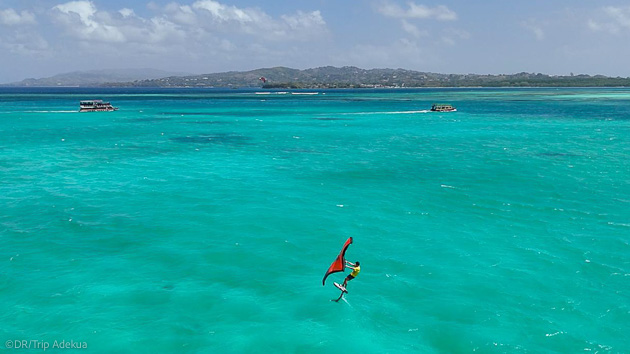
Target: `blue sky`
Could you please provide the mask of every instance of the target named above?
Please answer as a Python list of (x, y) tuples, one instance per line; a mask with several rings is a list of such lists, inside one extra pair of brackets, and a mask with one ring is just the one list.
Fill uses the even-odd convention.
[(614, 0), (509, 0), (468, 1), (328, 0), (258, 1), (246, 0), (0, 0), (0, 83), (79, 70), (122, 68), (153, 68), (177, 72), (206, 73), (280, 66), (302, 69), (323, 66), (357, 66), (363, 68), (397, 68), (444, 73), (509, 74), (523, 71), (559, 75), (583, 73), (630, 77), (630, 67), (627, 63), (630, 56), (630, 2)]

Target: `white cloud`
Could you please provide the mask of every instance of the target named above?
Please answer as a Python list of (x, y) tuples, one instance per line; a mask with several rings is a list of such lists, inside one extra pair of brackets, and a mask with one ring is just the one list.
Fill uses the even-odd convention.
[(67, 3), (61, 4), (54, 7), (53, 6), (53, 10), (57, 10), (61, 13), (70, 16), (77, 16), (82, 24), (86, 26), (93, 27), (98, 25), (93, 21), (93, 17), (96, 12), (96, 8), (94, 4), (90, 1), (73, 1)]
[(15, 31), (14, 33), (5, 35), (0, 35), (0, 48), (4, 48), (8, 52), (14, 54), (32, 57), (34, 56), (39, 57), (45, 54), (49, 48), (48, 42), (38, 34), (32, 31)]
[(630, 6), (624, 7), (607, 6), (600, 9), (598, 19), (588, 19), (587, 24), (588, 28), (594, 31), (601, 31), (608, 32), (612, 34), (618, 34), (624, 31), (630, 31)]
[(192, 26), (198, 23), (197, 19), (197, 15), (194, 10), (190, 6), (186, 5), (182, 5), (175, 3), (171, 3), (165, 7), (164, 11), (166, 11), (164, 15), (171, 19), (174, 22), (183, 25)]
[[(54, 35), (55, 42), (50, 44), (59, 48), (71, 46), (78, 57), (95, 57), (101, 61), (113, 60), (123, 53), (126, 60), (145, 63), (148, 58), (155, 67), (161, 62), (194, 63), (207, 68), (216, 65), (251, 65), (253, 56), (259, 61), (266, 61), (271, 65), (295, 62), (316, 55), (316, 43), (326, 43), (330, 34), (322, 13), (317, 10), (295, 12), (272, 16), (259, 8), (237, 7), (213, 0), (190, 0), (186, 3), (171, 2), (165, 5), (150, 3), (146, 6), (154, 13), (146, 18), (129, 7), (105, 10), (97, 0), (75, 0), (56, 5), (48, 12), (57, 28), (52, 29), (57, 32), (61, 31), (66, 36)], [(100, 48), (97, 55), (94, 49), (96, 45)]]
[(276, 25), (276, 30), (275, 32), (278, 37), (274, 40), (293, 40), (302, 41), (323, 38), (327, 36), (328, 32), (326, 23), (319, 11), (305, 12), (299, 11), (293, 15), (283, 15)]
[(405, 31), (413, 36), (417, 38), (419, 37), (428, 36), (428, 32), (419, 30), (418, 27), (410, 23), (406, 20), (402, 20), (402, 26)]
[(457, 42), (461, 40), (465, 40), (470, 38), (470, 33), (466, 31), (455, 29), (448, 29), (446, 30), (445, 30), (441, 38), (443, 43), (447, 44), (448, 45), (453, 45), (457, 44)]
[(349, 51), (346, 51), (333, 58), (333, 65), (341, 65), (356, 66), (364, 68), (372, 68), (376, 67), (385, 68), (393, 68), (424, 69), (428, 63), (435, 61), (435, 52), (429, 49), (424, 45), (413, 40), (405, 39), (401, 39), (380, 45), (376, 44), (362, 44), (351, 47)]
[(254, 8), (241, 8), (225, 5), (216, 1), (210, 0), (195, 1), (191, 6), (195, 14), (199, 19), (199, 28), (217, 36), (230, 37), (241, 35), (251, 36), (264, 39), (275, 39), (279, 35), (285, 39), (285, 29), (280, 26), (278, 20), (274, 20), (262, 10)]
[(592, 30), (595, 31), (599, 31), (603, 30), (602, 26), (597, 22), (591, 19), (590, 18), (587, 22), (587, 27)]
[[(142, 31), (148, 34), (146, 40), (151, 43), (173, 43), (188, 38), (188, 34), (177, 25), (163, 18), (153, 18), (148, 22), (148, 26)], [(143, 38), (136, 38), (136, 41), (141, 42)]]
[(543, 29), (540, 25), (535, 23), (532, 21), (526, 21), (522, 23), (523, 27), (533, 33), (537, 40), (544, 40), (545, 38), (545, 33)]
[[(326, 37), (328, 30), (324, 19), (320, 11), (299, 11), (274, 18), (258, 8), (245, 8), (229, 5), (213, 0), (199, 0), (190, 4), (170, 3), (162, 7), (150, 2), (148, 6), (158, 14), (151, 18), (138, 17), (132, 9), (124, 8), (111, 14), (96, 7), (95, 2), (88, 0), (76, 0), (57, 5), (52, 8), (52, 13), (57, 24), (61, 25), (68, 35), (80, 40), (116, 43), (137, 43), (143, 45), (147, 42), (151, 43), (174, 44), (174, 41), (196, 41), (203, 45), (212, 41), (217, 42), (225, 38), (232, 44), (238, 36), (242, 39), (251, 38), (265, 42), (290, 41), (303, 41)], [(191, 48), (196, 43), (190, 43)]]
[(126, 40), (124, 35), (117, 26), (105, 22), (111, 22), (111, 17), (106, 12), (97, 17), (97, 10), (95, 5), (90, 1), (73, 1), (52, 7), (53, 12), (57, 20), (61, 23), (66, 26), (66, 30), (72, 35), (78, 38), (91, 41), (114, 42), (123, 42)]
[[(298, 11), (293, 14), (282, 15), (278, 18), (274, 18), (259, 8), (241, 8), (234, 6), (229, 6), (213, 0), (200, 0), (193, 3), (191, 7), (195, 14), (199, 19), (199, 26), (209, 32), (225, 36), (246, 35), (265, 41), (302, 41), (325, 36), (328, 32), (326, 23), (320, 11), (316, 10), (308, 12)], [(173, 15), (171, 11), (169, 18)]]
[(22, 11), (19, 13), (13, 9), (9, 8), (4, 10), (0, 10), (0, 24), (11, 26), (20, 25), (31, 25), (36, 23), (34, 14), (28, 11)]
[(250, 9), (241, 9), (234, 6), (228, 6), (212, 0), (201, 0), (193, 3), (193, 8), (207, 11), (213, 19), (222, 22), (234, 21), (242, 23), (246, 23), (257, 22), (261, 20), (260, 14), (256, 10)]
[(621, 27), (630, 28), (630, 7), (621, 8), (609, 6), (604, 8), (604, 12), (614, 21), (614, 23)]
[(118, 11), (123, 18), (132, 17), (136, 16), (135, 15), (134, 9), (124, 8)]
[[(425, 37), (429, 36), (429, 32), (425, 30), (421, 30), (411, 21), (418, 20), (431, 19), (441, 21), (452, 21), (457, 20), (457, 14), (444, 5), (439, 5), (431, 7), (413, 2), (408, 2), (406, 8), (401, 7), (399, 4), (388, 1), (380, 3), (375, 10), (382, 15), (400, 20), (402, 29), (408, 34), (415, 38)], [(466, 37), (451, 33), (440, 38), (442, 41), (452, 45), (456, 43), (456, 39)], [(403, 39), (401, 43), (405, 43)]]
[(281, 16), (281, 17), (291, 30), (296, 31), (309, 30), (321, 28), (327, 26), (321, 15), (320, 11), (314, 11), (309, 13), (305, 13), (299, 10), (295, 15), (291, 16), (285, 15)]
[(457, 19), (457, 14), (444, 5), (439, 5), (432, 8), (421, 4), (417, 4), (409, 1), (407, 10), (397, 4), (389, 2), (385, 2), (378, 6), (377, 11), (385, 16), (402, 19), (434, 19), (442, 21), (451, 21)]

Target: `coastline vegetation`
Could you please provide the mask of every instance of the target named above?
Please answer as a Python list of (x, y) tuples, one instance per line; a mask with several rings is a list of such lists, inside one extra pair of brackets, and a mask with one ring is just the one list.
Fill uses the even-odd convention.
[(267, 89), (311, 89), (334, 88), (379, 88), (466, 87), (630, 87), (630, 78), (610, 77), (599, 75), (571, 74), (562, 76), (533, 73), (502, 74), (494, 75), (472, 74), (443, 74), (400, 69), (362, 69), (355, 67), (336, 67), (329, 66), (317, 68), (301, 70), (284, 67), (266, 68), (239, 72), (235, 71), (220, 73), (197, 75), (173, 76), (155, 78), (137, 79), (133, 81), (122, 81), (119, 76), (109, 78), (101, 73), (97, 79), (76, 73), (72, 73), (41, 79), (30, 79), (4, 86), (34, 87), (67, 86), (92, 87), (144, 87), (167, 88), (196, 87), (200, 88), (215, 87), (231, 88), (260, 87)]
[(106, 86), (129, 87), (260, 87), (268, 89), (310, 89), (333, 88), (402, 88), (441, 87), (623, 87), (630, 86), (630, 78), (583, 75), (573, 75), (559, 76), (536, 73), (523, 73), (499, 75), (461, 74), (442, 74), (399, 69), (373, 69), (369, 70), (352, 67), (324, 67), (312, 69), (300, 70), (283, 67), (260, 69), (244, 72), (230, 72), (213, 74), (186, 76), (176, 76), (158, 79), (142, 80), (126, 83), (109, 84)]

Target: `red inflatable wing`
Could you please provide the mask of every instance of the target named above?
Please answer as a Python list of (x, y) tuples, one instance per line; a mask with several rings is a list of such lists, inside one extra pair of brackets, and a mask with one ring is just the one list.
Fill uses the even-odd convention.
[(345, 243), (341, 251), (335, 260), (331, 265), (327, 271), (323, 279), (323, 285), (325, 285), (325, 281), (328, 276), (333, 273), (338, 272), (343, 272), (345, 268), (345, 253), (350, 244), (352, 244), (353, 240), (350, 236)]

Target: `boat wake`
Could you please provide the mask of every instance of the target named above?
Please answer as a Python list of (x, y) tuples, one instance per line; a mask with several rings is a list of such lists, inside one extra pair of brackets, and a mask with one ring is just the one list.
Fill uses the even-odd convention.
[(319, 92), (299, 92), (279, 91), (264, 91), (260, 92), (254, 92), (255, 95), (289, 95), (287, 94), (296, 95), (319, 95)]
[(414, 110), (412, 111), (399, 111), (383, 112), (379, 111), (369, 112), (360, 112), (346, 113), (342, 113), (342, 115), (393, 115), (410, 114), (427, 113), (431, 113), (431, 111), (429, 110)]
[(400, 111), (386, 112), (382, 112), (382, 114), (412, 114), (423, 113), (427, 113), (432, 112), (429, 110), (416, 110), (412, 111)]
[(76, 110), (37, 110), (33, 111), (22, 111), (25, 113), (78, 113), (78, 111)]

